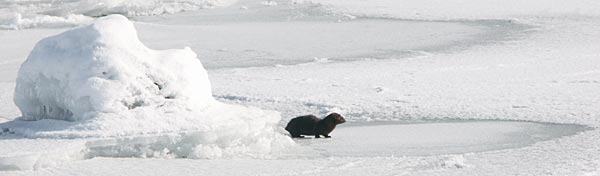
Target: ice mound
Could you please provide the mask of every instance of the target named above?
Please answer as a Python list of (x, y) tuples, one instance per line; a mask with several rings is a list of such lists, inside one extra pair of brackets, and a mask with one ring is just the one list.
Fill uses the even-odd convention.
[[(128, 141), (101, 145), (94, 151), (100, 156), (130, 156), (126, 153), (150, 153), (161, 152), (165, 155), (178, 157), (207, 158), (244, 155), (245, 156), (261, 156), (293, 144), (292, 140), (280, 134), (277, 124), (280, 119), (279, 113), (275, 112), (220, 103), (212, 97), (210, 82), (206, 71), (194, 52), (188, 48), (158, 51), (147, 48), (138, 39), (134, 26), (126, 17), (119, 15), (111, 15), (100, 19), (89, 25), (80, 27), (41, 40), (34, 48), (27, 59), (21, 66), (17, 77), (14, 100), (23, 115), (20, 119), (2, 124), (2, 128), (26, 137), (63, 138), (114, 138), (147, 136), (142, 144)], [(154, 147), (123, 150), (129, 145)]]
[(185, 108), (194, 109), (203, 108), (214, 103), (207, 74), (195, 53), (188, 48), (181, 50), (154, 51), (144, 46), (138, 39), (133, 25), (125, 17), (118, 15), (113, 15), (101, 19), (90, 25), (74, 29), (58, 35), (44, 39), (38, 43), (20, 68), (15, 91), (15, 102), (22, 112), (25, 120), (53, 119), (73, 121), (79, 121), (96, 117), (100, 113), (119, 113), (140, 108), (149, 111), (158, 109)]

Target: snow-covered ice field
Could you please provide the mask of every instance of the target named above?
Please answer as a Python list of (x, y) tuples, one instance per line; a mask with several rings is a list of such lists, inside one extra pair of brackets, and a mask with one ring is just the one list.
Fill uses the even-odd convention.
[[(90, 0), (48, 1), (8, 0), (0, 3), (0, 156), (0, 175), (600, 175), (600, 88), (600, 3), (592, 0), (563, 1), (469, 0), (457, 2), (429, 0), (264, 0), (221, 1), (217, 0), (125, 1)], [(89, 123), (66, 122), (59, 120), (22, 121), (18, 119), (22, 114), (13, 101), (18, 71), (38, 41), (114, 13), (126, 15), (132, 20), (140, 42), (154, 50), (132, 49), (131, 55), (154, 58), (156, 50), (177, 49), (168, 51), (187, 53), (194, 51), (207, 72), (213, 96), (217, 101), (254, 108), (209, 103), (206, 109), (181, 113), (182, 109), (210, 102), (206, 99), (177, 102), (169, 110), (144, 109), (122, 115), (110, 105), (98, 104), (114, 113)], [(334, 131), (330, 139), (294, 139), (280, 139), (288, 120), (299, 115), (310, 114), (325, 115), (330, 112), (339, 112), (349, 120)], [(184, 72), (194, 64), (180, 66), (182, 70), (154, 69), (155, 63), (148, 61), (150, 73), (165, 72), (166, 78)], [(127, 51), (108, 50), (99, 57), (128, 56)], [(68, 70), (78, 67), (76, 62), (68, 68), (53, 67), (51, 63), (44, 69)], [(61, 54), (48, 49), (38, 51), (59, 59)], [(106, 44), (121, 44), (106, 34)], [(199, 86), (198, 94), (206, 93), (205, 86)], [(191, 58), (186, 55), (171, 54), (177, 58)], [(138, 74), (126, 68), (122, 74)], [(121, 121), (112, 121), (110, 117), (121, 117)], [(173, 66), (169, 63), (162, 63), (167, 69)], [(186, 119), (190, 115), (199, 119)], [(196, 83), (177, 82), (184, 85)]]

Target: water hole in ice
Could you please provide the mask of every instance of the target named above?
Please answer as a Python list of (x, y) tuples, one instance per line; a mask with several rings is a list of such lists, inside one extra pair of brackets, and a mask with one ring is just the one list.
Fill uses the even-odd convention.
[(404, 156), (423, 156), (470, 153), (524, 147), (539, 142), (576, 134), (587, 129), (587, 127), (579, 125), (513, 121), (477, 120), (460, 120), (456, 121), (449, 121), (417, 123), (382, 122), (360, 122), (352, 124), (342, 124), (330, 134), (333, 138), (315, 138), (311, 137), (295, 139), (296, 142), (305, 148), (306, 152), (302, 152), (304, 156), (311, 157), (317, 156), (322, 157), (336, 156), (351, 157), (381, 157)]

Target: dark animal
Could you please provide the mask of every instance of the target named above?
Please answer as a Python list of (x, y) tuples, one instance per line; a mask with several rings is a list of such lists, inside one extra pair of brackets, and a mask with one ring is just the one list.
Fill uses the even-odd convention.
[(303, 135), (313, 135), (317, 138), (320, 138), (320, 134), (327, 138), (330, 138), (329, 133), (331, 133), (336, 126), (337, 125), (346, 122), (344, 118), (340, 114), (336, 113), (331, 113), (323, 119), (320, 119), (313, 115), (300, 116), (292, 119), (287, 125), (285, 129), (290, 133), (293, 138), (303, 138), (302, 134)]

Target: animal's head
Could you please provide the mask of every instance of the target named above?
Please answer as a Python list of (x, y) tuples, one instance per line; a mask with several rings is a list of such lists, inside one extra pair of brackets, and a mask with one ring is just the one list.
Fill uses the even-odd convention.
[(346, 121), (343, 116), (337, 113), (332, 113), (325, 117), (326, 120), (329, 120), (335, 123), (336, 124), (341, 124), (346, 122)]

